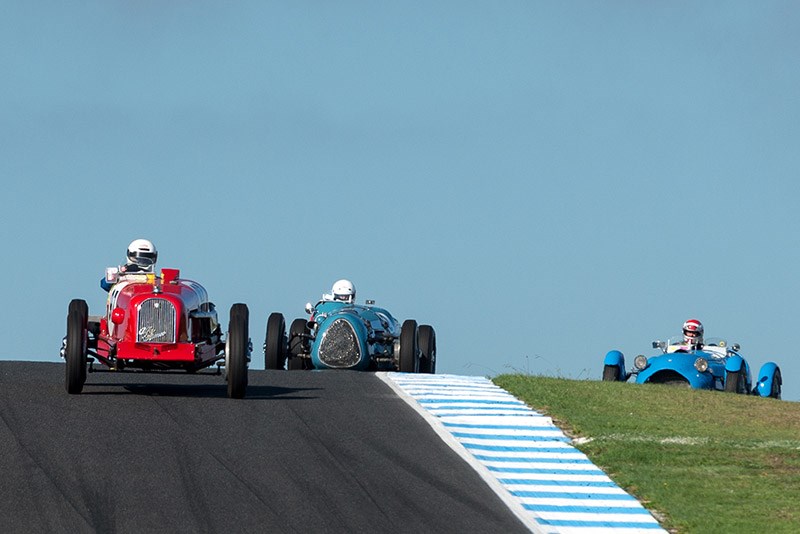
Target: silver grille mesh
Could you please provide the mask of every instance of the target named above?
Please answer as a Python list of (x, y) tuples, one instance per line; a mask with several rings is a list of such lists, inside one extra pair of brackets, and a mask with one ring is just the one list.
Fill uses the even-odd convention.
[(173, 305), (169, 300), (158, 298), (146, 299), (139, 307), (137, 330), (137, 342), (156, 343), (175, 343), (175, 309)]
[(325, 330), (319, 349), (318, 353), (320, 361), (326, 365), (338, 368), (352, 367), (360, 361), (360, 345), (352, 326), (347, 320), (341, 319), (337, 319)]

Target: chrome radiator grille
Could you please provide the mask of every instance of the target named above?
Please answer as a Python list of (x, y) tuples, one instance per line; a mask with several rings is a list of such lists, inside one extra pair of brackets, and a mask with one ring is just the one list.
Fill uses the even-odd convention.
[(353, 328), (347, 320), (337, 318), (325, 332), (318, 351), (319, 358), (321, 362), (331, 367), (342, 368), (354, 366), (360, 361), (361, 353), (359, 342)]
[(166, 299), (156, 298), (151, 298), (144, 301), (139, 307), (137, 330), (137, 342), (156, 343), (175, 343), (175, 309), (172, 303)]

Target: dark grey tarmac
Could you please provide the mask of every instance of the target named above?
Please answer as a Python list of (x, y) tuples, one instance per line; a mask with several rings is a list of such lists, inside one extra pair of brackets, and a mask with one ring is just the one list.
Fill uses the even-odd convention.
[(449, 533), (512, 533), (528, 531), (476, 473), (438, 438), (426, 422), (374, 375), (354, 372), (250, 371), (247, 399), (227, 399), (224, 378), (215, 375), (90, 373), (82, 395), (67, 395), (64, 386), (64, 367), (61, 363), (0, 362), (0, 532), (148, 532)]

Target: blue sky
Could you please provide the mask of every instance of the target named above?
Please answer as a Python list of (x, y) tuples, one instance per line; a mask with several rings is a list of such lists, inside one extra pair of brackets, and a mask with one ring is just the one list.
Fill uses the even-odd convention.
[(785, 399), (800, 401), (800, 368), (795, 347), (798, 319), (800, 116), (800, 5), (794, 2), (543, 2), (238, 2), (228, 7), (212, 2), (19, 2), (0, 7), (0, 165), (5, 203), (0, 230), (5, 287), (0, 317), (6, 336), (0, 359), (57, 361), (69, 299), (83, 297), (98, 314), (106, 301), (98, 283), (105, 267), (122, 263), (127, 242), (143, 236), (157, 243), (160, 267), (176, 267), (205, 286), (225, 318), (234, 301), (250, 305), (252, 335), (259, 348), (268, 314), (279, 310), (292, 320), (342, 276), (354, 280), (360, 299), (373, 298), (399, 318), (432, 324), (437, 330), (440, 372), (490, 376), (515, 370), (580, 379), (599, 379), (606, 350), (650, 354), (650, 341), (674, 334), (690, 316), (704, 321), (707, 335), (737, 340), (754, 367), (773, 359), (783, 368)]

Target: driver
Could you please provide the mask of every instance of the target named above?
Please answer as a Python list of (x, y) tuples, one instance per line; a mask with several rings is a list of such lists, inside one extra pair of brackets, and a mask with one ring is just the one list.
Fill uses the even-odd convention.
[(322, 301), (334, 301), (351, 303), (355, 303), (356, 293), (355, 287), (352, 282), (346, 279), (342, 279), (335, 282), (332, 287), (330, 294), (324, 294)]
[(688, 319), (683, 325), (684, 344), (693, 348), (694, 349), (698, 349), (702, 348), (704, 341), (704, 329), (702, 323), (696, 319)]
[(105, 291), (109, 291), (116, 281), (119, 275), (130, 274), (149, 273), (153, 273), (158, 254), (156, 248), (152, 242), (146, 239), (136, 239), (129, 244), (126, 252), (127, 256), (127, 263), (114, 272), (114, 268), (109, 268), (105, 277), (101, 280), (100, 285)]

